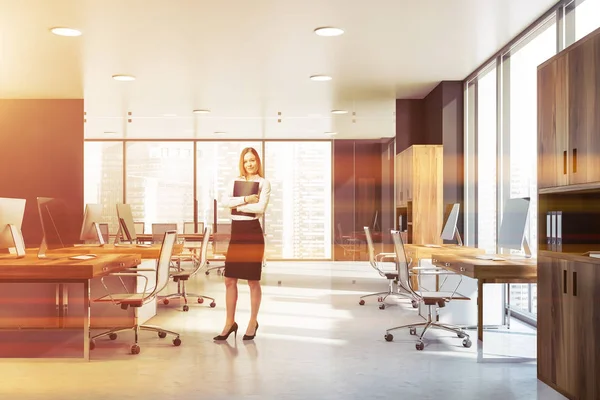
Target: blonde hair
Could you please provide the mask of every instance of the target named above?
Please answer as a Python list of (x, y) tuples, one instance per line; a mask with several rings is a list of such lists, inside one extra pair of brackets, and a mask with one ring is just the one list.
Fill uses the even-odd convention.
[(260, 177), (264, 177), (263, 174), (262, 165), (260, 157), (258, 153), (255, 149), (251, 147), (247, 147), (242, 150), (240, 157), (239, 164), (239, 168), (240, 176), (245, 177), (247, 177), (246, 171), (244, 167), (244, 158), (246, 154), (251, 153), (255, 156), (256, 161), (257, 165), (257, 172)]

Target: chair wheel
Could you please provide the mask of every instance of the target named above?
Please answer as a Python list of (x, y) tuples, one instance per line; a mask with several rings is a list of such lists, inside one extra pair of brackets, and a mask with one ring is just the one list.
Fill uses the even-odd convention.
[(457, 334), (458, 338), (464, 338), (466, 335), (463, 333), (462, 332), (458, 332)]
[(216, 307), (216, 303), (214, 301), (210, 303), (210, 307), (212, 308)]
[(169, 300), (165, 298), (164, 300), (163, 298), (163, 303), (164, 305), (168, 305), (169, 304)]
[(385, 304), (381, 304), (380, 306), (379, 304), (379, 309), (384, 310), (385, 308)]
[(389, 342), (393, 341), (393, 335), (388, 333), (384, 335), (384, 337), (387, 342)]
[(217, 272), (218, 275), (221, 275), (222, 274), (221, 270), (218, 269)]
[(117, 335), (116, 333), (112, 333), (109, 335), (109, 339), (111, 340), (115, 340), (117, 339)]
[(364, 305), (365, 303), (365, 302), (362, 298), (359, 302), (359, 305)]
[(207, 275), (209, 275), (209, 271), (205, 271), (205, 275), (209, 276)]
[(181, 342), (181, 339), (178, 337), (174, 339), (173, 342), (174, 346), (180, 346)]
[(421, 351), (424, 350), (424, 343), (420, 342), (417, 342), (415, 346), (417, 350)]
[(418, 308), (418, 302), (416, 300), (412, 300), (411, 303), (413, 308)]
[(197, 301), (200, 305), (201, 304), (204, 302), (204, 299), (202, 298), (198, 298)]
[(93, 341), (92, 339), (89, 343), (89, 348), (90, 350), (94, 350), (96, 346), (95, 343), (94, 339)]
[(189, 311), (189, 307), (188, 305), (184, 305), (183, 307), (183, 311), (185, 311), (185, 312)]
[(465, 348), (470, 348), (472, 344), (472, 343), (469, 338), (465, 339), (464, 339), (462, 343)]
[(136, 344), (135, 344), (131, 346), (131, 354), (139, 354), (140, 352), (140, 347)]
[(382, 302), (383, 300), (383, 298), (382, 297), (378, 297), (377, 300), (378, 302)]
[(416, 328), (412, 327), (409, 330), (410, 335), (416, 335)]
[(158, 337), (161, 338), (165, 338), (167, 335), (167, 333), (165, 332), (160, 331), (162, 332), (158, 332)]

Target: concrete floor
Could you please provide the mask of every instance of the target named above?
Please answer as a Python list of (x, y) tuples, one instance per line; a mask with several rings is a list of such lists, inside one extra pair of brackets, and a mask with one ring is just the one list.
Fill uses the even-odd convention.
[[(474, 344), (470, 349), (463, 348), (460, 340), (450, 333), (432, 332), (424, 351), (416, 351), (414, 336), (398, 330), (392, 343), (384, 340), (385, 329), (420, 319), (407, 301), (401, 301), (397, 306), (379, 310), (374, 297), (363, 306), (358, 306), (358, 297), (363, 294), (385, 290), (387, 285), (366, 263), (300, 262), (269, 262), (263, 273), (263, 302), (259, 318), (260, 328), (253, 343), (241, 341), (249, 316), (248, 286), (241, 282), (237, 318), (240, 328), (237, 340), (232, 335), (226, 343), (213, 343), (212, 338), (221, 331), (225, 316), (223, 280), (216, 273), (198, 275), (188, 285), (188, 291), (207, 294), (216, 298), (217, 308), (191, 303), (190, 312), (183, 312), (177, 301), (159, 307), (158, 314), (150, 322), (181, 333), (182, 345), (174, 348), (169, 339), (160, 339), (151, 333), (142, 333), (140, 355), (129, 355), (132, 333), (121, 334), (117, 340), (99, 339), (91, 363), (67, 361), (26, 361), (4, 360), (0, 363), (0, 399), (229, 399), (458, 399), (564, 399), (559, 394), (537, 380), (535, 363), (476, 363), (475, 331), (470, 331)], [(486, 333), (486, 352), (493, 354), (516, 349), (535, 350), (535, 334), (530, 328), (513, 324), (510, 334)]]

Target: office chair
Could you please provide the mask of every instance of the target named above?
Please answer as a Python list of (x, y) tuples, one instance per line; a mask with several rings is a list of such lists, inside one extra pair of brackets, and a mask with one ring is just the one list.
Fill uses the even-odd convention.
[(175, 272), (171, 272), (170, 276), (177, 284), (178, 288), (177, 293), (170, 294), (165, 296), (159, 296), (165, 305), (169, 304), (169, 299), (176, 298), (183, 298), (185, 303), (183, 307), (183, 311), (188, 311), (189, 309), (187, 297), (196, 297), (199, 304), (203, 303), (205, 299), (211, 300), (210, 307), (213, 308), (216, 306), (215, 299), (207, 296), (186, 292), (186, 282), (207, 264), (207, 254), (209, 238), (210, 238), (211, 228), (207, 227), (202, 234), (204, 234), (200, 250), (199, 255), (192, 254), (192, 260), (194, 268), (190, 270), (183, 270), (180, 268)]
[[(231, 235), (231, 224), (217, 224), (217, 231), (213, 234), (212, 249), (213, 257), (212, 261), (224, 262), (227, 252)], [(205, 274), (209, 275), (210, 271), (216, 270), (219, 275), (222, 274), (225, 267), (224, 264), (210, 267), (206, 269)]]
[[(464, 338), (462, 343), (464, 347), (469, 348), (472, 344), (469, 337), (462, 328), (454, 325), (441, 323), (434, 319), (434, 307), (444, 307), (446, 303), (455, 300), (469, 300), (471, 299), (456, 292), (462, 280), (462, 275), (459, 275), (460, 279), (456, 287), (453, 291), (413, 291), (410, 280), (411, 272), (409, 268), (410, 261), (406, 255), (401, 237), (399, 231), (391, 231), (394, 244), (399, 275), (399, 281), (405, 285), (415, 297), (428, 306), (428, 313), (427, 322), (408, 324), (388, 329), (384, 337), (386, 341), (391, 342), (394, 336), (389, 332), (399, 329), (408, 328), (411, 335), (417, 335), (416, 327), (424, 326), (416, 344), (416, 350), (424, 350), (424, 336), (428, 329), (433, 328), (437, 328), (454, 333), (460, 338)], [(437, 271), (438, 274), (443, 275), (443, 271)]]
[(365, 305), (365, 298), (373, 296), (378, 296), (379, 308), (383, 310), (386, 306), (385, 301), (388, 296), (398, 296), (412, 300), (413, 304), (417, 303), (416, 300), (409, 292), (403, 293), (394, 288), (394, 283), (398, 283), (398, 272), (396, 267), (392, 270), (384, 270), (383, 266), (383, 262), (385, 259), (389, 259), (395, 262), (396, 257), (396, 253), (381, 253), (375, 254), (374, 246), (369, 227), (365, 226), (364, 228), (367, 245), (367, 250), (370, 264), (380, 275), (388, 280), (388, 290), (385, 292), (379, 292), (365, 295), (360, 297), (359, 305)]
[[(134, 268), (127, 270), (128, 272), (111, 273), (107, 276), (128, 277), (136, 277), (145, 279), (144, 290), (140, 293), (131, 293), (113, 292), (109, 289), (104, 281), (105, 277), (101, 277), (101, 282), (108, 294), (93, 301), (106, 303), (110, 302), (126, 310), (130, 307), (134, 307), (134, 326), (126, 328), (118, 328), (107, 331), (92, 337), (90, 341), (90, 350), (95, 349), (95, 339), (108, 335), (111, 340), (116, 340), (118, 332), (124, 331), (133, 330), (135, 334), (135, 341), (131, 348), (131, 354), (139, 354), (140, 350), (138, 343), (139, 331), (152, 331), (157, 333), (160, 338), (165, 338), (167, 334), (175, 336), (173, 343), (176, 347), (181, 344), (180, 334), (172, 331), (166, 330), (156, 326), (142, 325), (138, 325), (138, 308), (152, 301), (156, 301), (157, 294), (167, 286), (169, 279), (169, 265), (177, 235), (176, 231), (168, 231), (164, 233), (160, 252), (155, 269), (146, 269)], [(148, 279), (145, 275), (138, 273), (145, 271), (155, 271), (155, 287), (148, 290)]]
[(360, 258), (361, 247), (362, 243), (361, 243), (360, 239), (347, 235), (343, 235), (342, 230), (341, 223), (338, 223), (337, 228), (338, 233), (337, 238), (337, 244), (343, 249), (343, 253), (344, 257), (351, 255), (353, 260), (355, 262), (357, 253)]
[(194, 222), (184, 222), (183, 225), (183, 233), (186, 234), (202, 233), (204, 230), (204, 224), (203, 222), (199, 222), (196, 224), (197, 228), (197, 232), (195, 232), (194, 226)]
[(161, 243), (163, 236), (165, 232), (173, 230), (173, 231), (177, 231), (177, 224), (175, 223), (153, 223), (152, 226), (152, 242), (155, 243)]

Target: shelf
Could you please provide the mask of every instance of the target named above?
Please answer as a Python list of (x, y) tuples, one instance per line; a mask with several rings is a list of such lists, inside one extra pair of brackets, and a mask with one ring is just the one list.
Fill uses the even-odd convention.
[(600, 182), (594, 182), (592, 183), (578, 184), (563, 186), (547, 188), (539, 189), (538, 192), (539, 195), (548, 194), (572, 193), (583, 192), (600, 192)]

